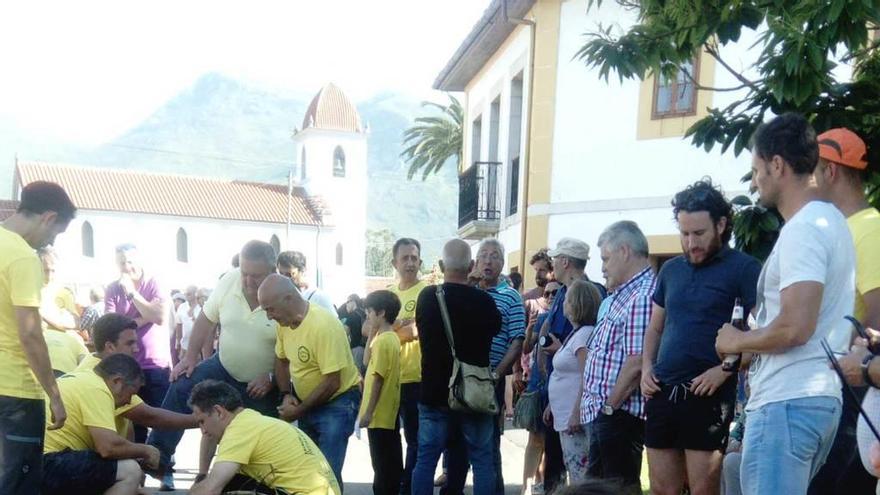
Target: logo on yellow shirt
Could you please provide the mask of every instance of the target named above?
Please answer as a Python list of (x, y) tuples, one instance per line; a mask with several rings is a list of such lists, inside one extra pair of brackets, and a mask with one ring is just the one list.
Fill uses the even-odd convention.
[(414, 311), (416, 305), (416, 301), (414, 300), (409, 300), (405, 305), (405, 311), (410, 312)]
[(310, 352), (306, 347), (302, 346), (301, 345), (298, 349), (297, 354), (298, 358), (302, 363), (306, 363), (309, 362), (311, 355), (310, 357)]

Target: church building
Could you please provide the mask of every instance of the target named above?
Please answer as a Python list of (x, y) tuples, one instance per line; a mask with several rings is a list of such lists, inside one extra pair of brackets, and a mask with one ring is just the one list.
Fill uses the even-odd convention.
[[(336, 304), (341, 304), (348, 294), (364, 292), (367, 166), (367, 132), (354, 105), (336, 85), (328, 84), (315, 95), (292, 142), (290, 162), (290, 184), (271, 184), (193, 176), (151, 173), (108, 167), (91, 167), (54, 163), (19, 161), (15, 166), (14, 197), (18, 199), (22, 187), (39, 180), (56, 182), (66, 189), (79, 210), (66, 233), (59, 236), (55, 246), (59, 256), (58, 280), (86, 295), (88, 286), (108, 283), (118, 277), (114, 252), (116, 246), (127, 242), (138, 245), (146, 271), (156, 276), (166, 291), (192, 285), (212, 288), (218, 277), (231, 268), (231, 259), (249, 239), (269, 241), (278, 251), (298, 250), (307, 257), (307, 278), (328, 293)], [(16, 206), (15, 200), (0, 203), (0, 220), (10, 215)]]

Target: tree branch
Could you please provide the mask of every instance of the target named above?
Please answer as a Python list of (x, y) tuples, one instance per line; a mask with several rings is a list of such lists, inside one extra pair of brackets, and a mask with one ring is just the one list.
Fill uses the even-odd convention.
[(704, 46), (705, 51), (710, 55), (732, 75), (743, 84), (743, 87), (748, 87), (755, 91), (759, 91), (760, 89), (756, 83), (747, 79), (725, 62), (720, 56), (717, 50), (717, 47), (707, 43)]
[(704, 91), (727, 92), (736, 91), (750, 87), (745, 83), (735, 87), (723, 88), (719, 88), (701, 85), (691, 74), (688, 70), (683, 67), (678, 67), (694, 85), (695, 89)]

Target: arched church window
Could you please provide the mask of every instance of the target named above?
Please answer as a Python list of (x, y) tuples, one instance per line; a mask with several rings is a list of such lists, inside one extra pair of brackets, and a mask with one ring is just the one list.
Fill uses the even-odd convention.
[(85, 221), (82, 225), (81, 235), (82, 239), (82, 255), (86, 257), (94, 258), (94, 233), (93, 228), (89, 222)]
[(270, 241), (270, 245), (272, 246), (275, 251), (276, 255), (280, 253), (280, 243), (279, 239), (274, 233), (271, 237)]
[(346, 161), (345, 154), (341, 146), (337, 146), (334, 151), (333, 168), (333, 173), (334, 177), (345, 177), (346, 171)]
[(186, 232), (183, 228), (179, 228), (177, 234), (177, 262), (188, 263), (188, 237)]
[(337, 243), (336, 248), (336, 265), (340, 267), (343, 263), (343, 247), (341, 243)]

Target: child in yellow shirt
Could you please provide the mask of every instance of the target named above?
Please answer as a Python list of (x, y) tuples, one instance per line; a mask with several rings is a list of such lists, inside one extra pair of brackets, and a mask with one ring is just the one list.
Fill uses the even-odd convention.
[(391, 327), (397, 317), (401, 307), (398, 297), (390, 291), (380, 290), (367, 295), (365, 305), (369, 335), (364, 358), (368, 363), (365, 379), (364, 393), (359, 412), (359, 428), (367, 427), (372, 464), (374, 472), (373, 491), (376, 495), (395, 495), (399, 492), (401, 475), (403, 470), (401, 441), (397, 421), (400, 393), (400, 340)]

